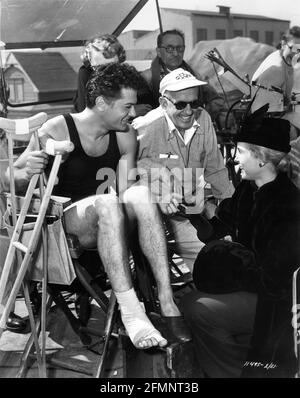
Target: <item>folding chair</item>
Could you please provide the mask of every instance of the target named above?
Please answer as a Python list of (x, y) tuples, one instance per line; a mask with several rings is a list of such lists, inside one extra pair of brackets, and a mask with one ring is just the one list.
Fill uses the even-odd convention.
[[(20, 369), (17, 376), (23, 377), (27, 368), (28, 359), (35, 347), (40, 377), (46, 377), (46, 358), (45, 349), (46, 315), (53, 301), (61, 308), (67, 317), (73, 330), (78, 334), (84, 344), (89, 344), (88, 330), (86, 326), (87, 321), (75, 317), (68, 307), (61, 293), (62, 288), (48, 281), (47, 259), (48, 261), (47, 217), (63, 217), (63, 210), (69, 203), (67, 199), (60, 199), (51, 195), (61, 159), (61, 154), (57, 152), (45, 191), (42, 176), (34, 175), (31, 180), (24, 198), (16, 196), (14, 187), (13, 168), (12, 139), (28, 139), (31, 133), (35, 134), (36, 145), (38, 149), (37, 129), (43, 124), (47, 117), (44, 113), (21, 121), (16, 121), (5, 119), (0, 120), (0, 127), (8, 132), (9, 145), (10, 151), (9, 158), (11, 194), (8, 200), (12, 223), (14, 227), (4, 267), (0, 281), (0, 302), (1, 306), (0, 337), (4, 329), (10, 309), (22, 284), (23, 284), (26, 303), (29, 315), (32, 333), (23, 352)], [(107, 298), (102, 288), (95, 282), (93, 277), (85, 268), (82, 263), (82, 249), (74, 236), (67, 236), (68, 246), (68, 251), (72, 258), (76, 276), (87, 293), (96, 301), (107, 316), (103, 338), (104, 344), (102, 355), (96, 366), (95, 377), (102, 377), (110, 339), (117, 315), (116, 297), (113, 293)], [(42, 297), (41, 316), (36, 323), (31, 308), (28, 285), (25, 277), (41, 236), (43, 244)], [(150, 273), (146, 271), (150, 269), (145, 258), (137, 246), (132, 248), (133, 257), (136, 264), (138, 289), (148, 311), (157, 311), (158, 303), (154, 291), (155, 287)], [(21, 239), (28, 212), (35, 219), (34, 226), (29, 242), (25, 245)], [(15, 256), (18, 257), (19, 268), (11, 279), (16, 281), (12, 286), (9, 282), (9, 275), (13, 268)], [(40, 187), (39, 197), (33, 196), (38, 180)], [(40, 349), (38, 337), (41, 333), (42, 343)], [(59, 147), (60, 152), (65, 148)], [(17, 211), (20, 213), (17, 220)]]
[[(67, 198), (61, 198), (51, 195), (61, 160), (60, 151), (69, 150), (69, 142), (54, 143), (59, 150), (55, 157), (45, 191), (43, 176), (34, 175), (31, 179), (25, 197), (16, 196), (15, 191), (13, 164), (13, 140), (29, 141), (31, 134), (35, 135), (36, 148), (39, 148), (37, 130), (46, 121), (47, 116), (44, 112), (28, 119), (18, 120), (12, 120), (0, 118), (0, 125), (7, 133), (9, 153), (10, 187), (10, 193), (7, 197), (8, 207), (12, 227), (11, 240), (0, 281), (0, 338), (4, 330), (10, 309), (14, 303), (17, 294), (22, 283), (29, 316), (32, 333), (27, 343), (22, 356), (20, 369), (16, 377), (24, 377), (27, 368), (29, 357), (35, 347), (40, 377), (46, 377), (46, 356), (45, 352), (46, 340), (46, 314), (50, 308), (53, 301), (62, 309), (74, 331), (85, 345), (89, 344), (90, 340), (88, 333), (100, 334), (85, 327), (88, 321), (84, 317), (84, 310), (81, 311), (81, 317), (76, 318), (70, 310), (61, 293), (62, 287), (48, 282), (48, 258), (47, 217), (63, 218), (63, 210), (71, 201)], [(101, 358), (96, 371), (96, 377), (102, 375), (110, 337), (116, 316), (116, 299), (112, 293), (109, 300), (95, 281), (93, 277), (82, 264), (81, 256), (83, 251), (75, 237), (68, 235), (67, 239), (70, 255), (73, 260), (73, 264), (76, 275), (82, 286), (89, 296), (96, 300), (99, 306), (107, 316), (103, 338), (105, 344)], [(25, 278), (42, 234), (43, 246), (42, 295), (41, 316), (35, 324), (30, 301), (28, 283)], [(22, 241), (22, 236), (25, 231), (28, 215), (34, 218), (34, 226), (27, 246)], [(35, 188), (38, 181), (40, 189), (39, 196), (35, 196)], [(40, 349), (38, 337), (41, 333), (42, 344)], [(15, 266), (15, 259), (17, 255), (19, 268)], [(21, 253), (26, 256), (21, 258)], [(46, 295), (48, 290), (50, 296)]]
[[(73, 235), (67, 234), (66, 239), (68, 245), (67, 249), (72, 259), (72, 265), (74, 269), (74, 279), (68, 283), (62, 284), (58, 275), (54, 275), (55, 280), (51, 279), (51, 268), (47, 270), (50, 274), (47, 283), (47, 290), (49, 294), (46, 306), (46, 312), (47, 314), (53, 301), (63, 312), (67, 318), (72, 329), (79, 337), (84, 346), (89, 346), (91, 342), (90, 334), (101, 336), (104, 343), (104, 346), (100, 360), (95, 372), (99, 377), (103, 375), (105, 362), (108, 351), (110, 338), (117, 314), (115, 310), (116, 300), (114, 294), (111, 294), (109, 299), (103, 290), (110, 288), (106, 283), (105, 279), (106, 275), (101, 268), (101, 262), (97, 250), (84, 250), (80, 245), (77, 237)], [(87, 308), (90, 298), (94, 299), (107, 318), (103, 334), (86, 326), (88, 321), (87, 312)], [(61, 217), (63, 221), (63, 211), (71, 202), (69, 198), (65, 198), (56, 196), (51, 196), (45, 218)], [(34, 334), (32, 334), (28, 340), (21, 359), (21, 365), (17, 375), (18, 378), (25, 376), (29, 364), (29, 360), (35, 347)], [(65, 291), (75, 293), (80, 293), (82, 300), (78, 317), (73, 314), (61, 293)], [(41, 207), (41, 201), (39, 197), (32, 196), (29, 208), (30, 218), (38, 217)], [(64, 367), (76, 371), (81, 371), (81, 367), (68, 364), (54, 358), (48, 361), (55, 366)], [(15, 202), (17, 214), (23, 208), (26, 198), (19, 196), (15, 196)], [(7, 201), (8, 215), (11, 214), (12, 204), (11, 195), (7, 194)], [(30, 269), (30, 279), (40, 281), (40, 275), (33, 272), (36, 269)], [(37, 336), (41, 333), (41, 321), (39, 317), (35, 327), (35, 332)], [(95, 275), (88, 267), (90, 262), (98, 274)], [(102, 284), (98, 280), (102, 276)], [(25, 227), (29, 224), (24, 223)]]
[[(100, 260), (97, 251), (84, 251), (82, 254), (82, 248), (78, 246), (76, 237), (67, 235), (71, 255), (76, 276), (74, 282), (69, 286), (48, 283), (48, 291), (49, 295), (48, 310), (53, 300), (57, 306), (64, 314), (68, 320), (72, 329), (78, 336), (85, 347), (89, 349), (92, 342), (91, 335), (99, 336), (104, 345), (99, 360), (95, 365), (95, 369), (87, 373), (99, 377), (103, 377), (104, 373), (107, 356), (109, 352), (109, 344), (117, 316), (116, 305), (116, 299), (112, 292), (108, 298), (104, 291), (111, 286), (101, 287), (98, 280), (99, 276), (94, 277), (86, 268), (87, 261), (86, 254), (95, 254), (93, 263), (94, 267), (100, 266)], [(88, 311), (88, 307), (91, 299), (94, 299), (106, 318), (103, 332), (94, 329), (87, 326), (89, 318)], [(24, 377), (28, 366), (30, 356), (34, 348), (32, 336), (28, 341), (21, 359), (21, 366), (16, 377)], [(79, 313), (75, 317), (64, 297), (64, 292), (77, 293), (81, 302)], [(86, 373), (86, 369), (79, 365), (75, 365), (53, 357), (47, 361), (52, 365), (79, 372)], [(39, 331), (40, 324), (37, 324), (37, 331)], [(105, 279), (105, 273), (101, 277)]]
[[(34, 134), (36, 149), (39, 149), (38, 130), (47, 119), (46, 113), (40, 113), (27, 119), (15, 120), (0, 118), (0, 126), (6, 133), (8, 141), (8, 149), (10, 180), (11, 210), (12, 224), (14, 228), (0, 280), (0, 338), (4, 330), (9, 314), (22, 284), (23, 287), (25, 300), (29, 316), (33, 339), (35, 347), (40, 377), (46, 377), (46, 363), (45, 350), (46, 336), (45, 332), (46, 322), (47, 296), (47, 282), (48, 272), (47, 268), (48, 252), (48, 239), (47, 226), (45, 220), (47, 210), (62, 156), (61, 152), (70, 151), (70, 142), (62, 142), (55, 144), (52, 148), (55, 157), (47, 185), (45, 190), (44, 185), (43, 175), (34, 175), (30, 180), (21, 210), (17, 219), (13, 161), (13, 140), (29, 140), (32, 134)], [(28, 283), (25, 277), (41, 236), (42, 236), (42, 257), (43, 261), (42, 278), (41, 332), (41, 348), (40, 348), (36, 331), (35, 323), (30, 301)], [(32, 200), (37, 183), (39, 183), (39, 190), (41, 202), (38, 216), (36, 218), (33, 230), (27, 246), (23, 244), (21, 238), (24, 231), (24, 227), (26, 216)]]

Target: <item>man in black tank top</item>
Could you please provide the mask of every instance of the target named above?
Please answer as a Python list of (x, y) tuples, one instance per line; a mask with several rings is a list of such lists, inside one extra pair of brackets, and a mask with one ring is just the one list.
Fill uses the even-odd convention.
[[(88, 82), (86, 98), (87, 106), (82, 112), (70, 115), (54, 117), (46, 122), (39, 131), (40, 140), (43, 148), (49, 153), (50, 142), (67, 140), (72, 141), (74, 148), (72, 152), (65, 154), (58, 176), (59, 180), (54, 194), (72, 197), (73, 203), (65, 212), (66, 232), (77, 236), (82, 246), (88, 248), (97, 247), (102, 261), (118, 301), (123, 322), (130, 338), (135, 346), (141, 349), (159, 345), (163, 348), (168, 342), (154, 327), (146, 315), (132, 286), (125, 232), (131, 230), (134, 225), (138, 225), (140, 247), (148, 259), (157, 283), (161, 312), (171, 333), (180, 341), (190, 341), (190, 334), (174, 301), (170, 281), (166, 241), (158, 207), (151, 202), (148, 188), (138, 185), (135, 180), (129, 181), (129, 171), (135, 168), (137, 144), (136, 134), (127, 121), (133, 117), (137, 91), (140, 83), (140, 76), (136, 69), (126, 64), (111, 63), (99, 67)], [(15, 174), (17, 191), (25, 190), (33, 174), (42, 173), (48, 162), (48, 156), (45, 151), (36, 151), (32, 140), (25, 151), (15, 163)]]

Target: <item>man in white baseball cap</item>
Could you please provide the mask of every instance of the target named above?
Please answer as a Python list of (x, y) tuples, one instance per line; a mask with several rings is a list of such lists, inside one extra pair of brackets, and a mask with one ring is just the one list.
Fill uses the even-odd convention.
[(208, 83), (199, 80), (193, 75), (189, 72), (181, 68), (178, 68), (168, 74), (161, 80), (159, 90), (162, 96), (166, 90), (171, 91), (179, 91), (187, 88), (199, 86), (207, 84)]
[[(164, 215), (164, 219), (176, 242), (175, 251), (184, 259), (187, 266), (192, 270), (194, 262), (205, 241), (211, 233), (210, 226), (202, 215), (204, 210), (204, 180), (210, 184), (214, 197), (218, 200), (230, 197), (233, 192), (233, 188), (229, 181), (227, 170), (217, 144), (216, 134), (210, 116), (200, 105), (198, 98), (199, 86), (206, 84), (181, 67), (172, 71), (163, 78), (160, 83), (160, 111), (153, 111), (143, 117), (139, 118), (138, 135), (139, 142), (138, 163), (140, 174), (145, 183), (151, 183), (150, 189)], [(152, 113), (154, 118), (148, 117)], [(157, 185), (157, 180), (162, 183)]]

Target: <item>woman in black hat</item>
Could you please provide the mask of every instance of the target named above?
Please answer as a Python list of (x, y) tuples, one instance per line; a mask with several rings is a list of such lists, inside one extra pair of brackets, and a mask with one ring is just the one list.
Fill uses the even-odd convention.
[(209, 377), (294, 377), (296, 367), (296, 359), (293, 350), (292, 303), (292, 281), (293, 273), (300, 265), (300, 192), (280, 169), (279, 165), (289, 151), (289, 121), (262, 117), (265, 108), (248, 117), (237, 136), (237, 156), (243, 180), (237, 188), (232, 198), (223, 200), (216, 211), (216, 215), (211, 221), (215, 231), (212, 239), (218, 239), (230, 234), (233, 242), (214, 240), (207, 244), (199, 254), (194, 267), (194, 279), (197, 290), (185, 296), (182, 301), (184, 315), (191, 327), (198, 361), (202, 371)]

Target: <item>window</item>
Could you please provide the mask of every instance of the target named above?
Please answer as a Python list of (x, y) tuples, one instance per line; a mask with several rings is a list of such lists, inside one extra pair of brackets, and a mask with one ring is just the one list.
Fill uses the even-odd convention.
[(226, 39), (226, 31), (223, 29), (216, 29), (216, 39), (220, 40), (225, 39)]
[(251, 37), (254, 41), (258, 42), (259, 40), (259, 32), (255, 30), (250, 30), (250, 39)]
[(234, 30), (233, 33), (233, 37), (243, 37), (243, 30)]
[(273, 45), (274, 39), (274, 35), (273, 31), (266, 31), (265, 34), (265, 43), (271, 45)]
[(7, 86), (8, 84), (9, 92), (9, 97), (10, 101), (16, 103), (23, 102), (24, 100), (24, 80), (21, 78), (18, 78), (14, 79), (8, 79)]
[(196, 38), (197, 42), (200, 41), (208, 40), (207, 39), (207, 29), (197, 29), (196, 34)]

